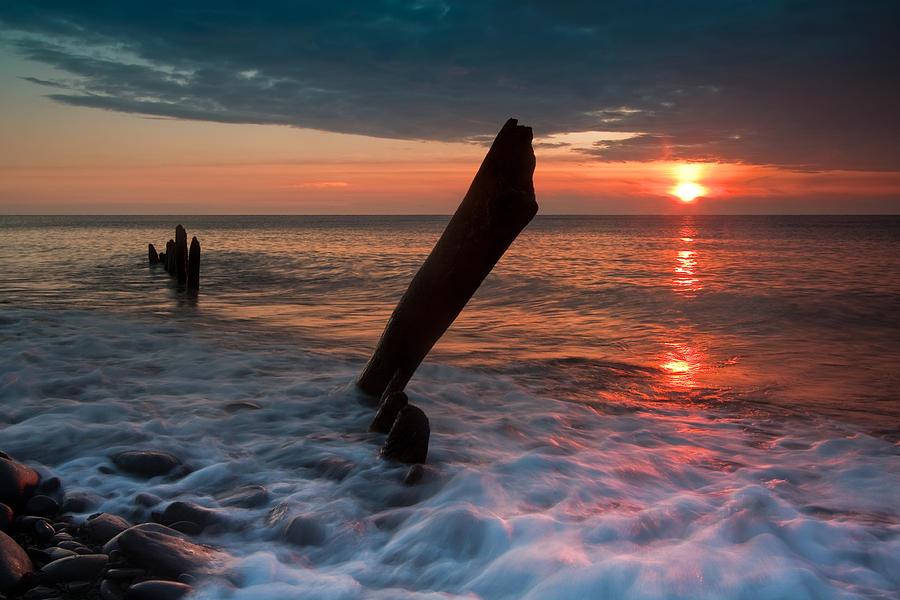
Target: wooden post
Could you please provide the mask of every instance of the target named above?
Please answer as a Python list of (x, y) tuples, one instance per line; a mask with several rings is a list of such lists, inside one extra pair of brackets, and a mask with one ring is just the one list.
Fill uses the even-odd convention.
[(197, 292), (199, 288), (200, 260), (200, 245), (195, 235), (191, 242), (189, 252), (187, 280), (187, 287), (188, 291)]
[(537, 212), (532, 178), (535, 165), (531, 128), (518, 125), (516, 119), (509, 119), (497, 135), (465, 197), (430, 254), (414, 277), (390, 318), (375, 351), (355, 383), (367, 394), (380, 398), (397, 373), (393, 391), (402, 390), (428, 352), (450, 325), (509, 246)]
[(148, 259), (150, 265), (157, 264), (161, 261), (154, 246), (151, 242), (148, 246)]
[(171, 239), (166, 243), (166, 270), (170, 275), (174, 275), (175, 255), (175, 241)]
[(184, 285), (187, 279), (187, 250), (186, 231), (180, 223), (176, 228), (175, 233), (175, 269), (172, 275), (176, 276), (179, 284)]

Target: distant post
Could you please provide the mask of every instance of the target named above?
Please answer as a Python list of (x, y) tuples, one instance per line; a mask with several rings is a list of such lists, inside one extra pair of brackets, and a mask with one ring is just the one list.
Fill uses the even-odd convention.
[(196, 293), (199, 288), (200, 258), (200, 245), (195, 235), (193, 235), (189, 250), (187, 281), (187, 290)]
[(509, 119), (495, 139), (462, 202), (428, 257), (413, 278), (390, 318), (374, 352), (355, 383), (367, 394), (380, 398), (390, 385), (391, 392), (402, 390), (426, 355), (455, 319), (481, 283), (517, 236), (538, 211), (532, 180), (535, 165), (531, 128), (517, 125), (517, 119)]
[(150, 265), (156, 264), (160, 262), (160, 259), (154, 246), (151, 242), (148, 246), (148, 259)]
[(186, 231), (180, 223), (176, 228), (175, 233), (175, 269), (172, 274), (176, 277), (179, 284), (184, 285), (187, 279), (187, 250)]

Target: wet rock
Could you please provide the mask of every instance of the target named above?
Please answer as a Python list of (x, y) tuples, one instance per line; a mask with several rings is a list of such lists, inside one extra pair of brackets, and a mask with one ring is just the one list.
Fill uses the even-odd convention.
[(381, 457), (405, 463), (422, 463), (426, 461), (430, 432), (429, 422), (424, 412), (414, 405), (407, 405), (399, 413), (381, 450)]
[(75, 492), (67, 494), (60, 508), (61, 513), (83, 513), (98, 505), (101, 500), (98, 495), (84, 492)]
[(135, 496), (135, 503), (141, 506), (148, 507), (148, 508), (156, 506), (162, 502), (162, 498), (153, 494), (147, 493), (140, 493)]
[(405, 476), (402, 482), (407, 485), (413, 485), (421, 481), (425, 473), (423, 465), (419, 464), (415, 464), (410, 467)]
[(163, 527), (167, 532), (139, 526), (135, 526), (121, 533), (107, 544), (116, 543), (117, 547), (131, 564), (161, 575), (176, 576), (182, 573), (202, 572), (208, 570), (213, 562), (224, 557), (222, 553), (187, 541), (176, 531)]
[(0, 503), (0, 531), (7, 531), (12, 523), (13, 517), (13, 512), (11, 508), (5, 504)]
[(50, 477), (41, 480), (36, 491), (39, 493), (47, 495), (59, 491), (61, 487), (61, 481), (59, 477)]
[(223, 407), (226, 412), (231, 413), (237, 412), (243, 410), (259, 410), (262, 408), (257, 404), (250, 401), (239, 401), (233, 402), (227, 404)]
[(217, 511), (213, 509), (201, 506), (192, 502), (176, 501), (168, 505), (157, 520), (164, 525), (170, 526), (175, 523), (184, 522), (192, 523), (199, 527), (201, 531), (208, 526), (215, 524), (224, 522), (224, 516)]
[(327, 457), (316, 462), (313, 468), (317, 476), (340, 482), (344, 480), (354, 467), (354, 463), (350, 461), (337, 457)]
[(181, 464), (180, 460), (173, 455), (163, 452), (144, 450), (120, 452), (112, 457), (114, 464), (121, 470), (127, 473), (148, 478), (170, 473), (173, 469)]
[(192, 536), (196, 536), (203, 532), (204, 528), (196, 523), (188, 521), (179, 521), (169, 524), (168, 526), (177, 531)]
[(72, 550), (66, 549), (59, 547), (51, 547), (44, 550), (47, 558), (46, 562), (52, 562), (56, 560), (70, 556), (75, 556), (77, 553)]
[(96, 544), (104, 544), (118, 534), (132, 526), (132, 523), (118, 516), (105, 513), (99, 513), (89, 516), (82, 525), (82, 531), (89, 541)]
[(303, 515), (293, 517), (283, 532), (282, 537), (287, 542), (297, 546), (320, 546), (325, 542), (326, 536), (325, 528), (311, 517)]
[(398, 415), (401, 409), (408, 405), (408, 397), (403, 391), (397, 391), (389, 394), (384, 398), (374, 418), (369, 427), (369, 431), (388, 434)]
[[(126, 531), (136, 530), (156, 532), (180, 537), (184, 540), (184, 536), (178, 532), (158, 523), (141, 523), (130, 528)], [(115, 555), (120, 555), (118, 540), (122, 534), (119, 534), (103, 545), (102, 552), (109, 555), (113, 559)]]
[(15, 590), (20, 584), (25, 576), (33, 571), (33, 565), (27, 554), (17, 543), (4, 532), (0, 532), (0, 593), (8, 593)]
[(237, 488), (225, 495), (218, 498), (219, 502), (226, 506), (233, 506), (245, 508), (252, 508), (260, 506), (268, 502), (269, 498), (269, 493), (267, 489), (260, 485), (246, 485)]
[(194, 589), (189, 585), (172, 581), (154, 580), (149, 580), (132, 585), (128, 590), (126, 594), (126, 600), (178, 600), (190, 593)]
[(105, 579), (115, 580), (119, 581), (124, 580), (132, 580), (138, 577), (143, 577), (147, 575), (146, 571), (142, 569), (130, 568), (113, 568), (108, 570), (104, 575)]
[(56, 560), (44, 566), (40, 571), (44, 583), (53, 583), (77, 581), (90, 581), (96, 578), (107, 564), (109, 557), (105, 554), (87, 554), (83, 555), (70, 556)]
[(38, 586), (25, 593), (22, 600), (47, 600), (59, 597), (60, 591), (54, 587), (42, 586)]
[(45, 521), (36, 521), (33, 528), (36, 536), (41, 540), (47, 542), (55, 533), (55, 531), (51, 525)]
[(99, 589), (101, 600), (121, 600), (125, 597), (122, 588), (116, 583), (105, 579), (101, 584)]
[(42, 516), (51, 516), (56, 515), (59, 511), (59, 505), (57, 501), (47, 495), (36, 494), (29, 499), (25, 506), (25, 511), (27, 515)]
[(38, 485), (39, 477), (35, 470), (9, 458), (4, 453), (4, 457), (0, 457), (0, 503), (6, 504), (14, 510), (23, 507)]

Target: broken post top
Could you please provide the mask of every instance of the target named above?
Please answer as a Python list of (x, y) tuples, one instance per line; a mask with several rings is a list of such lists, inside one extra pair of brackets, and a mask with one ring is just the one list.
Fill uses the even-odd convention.
[(466, 199), (476, 190), (476, 186), (484, 179), (491, 179), (492, 184), (496, 186), (494, 193), (500, 191), (506, 198), (533, 206), (533, 212), (528, 220), (537, 212), (533, 183), (533, 176), (536, 162), (532, 146), (533, 133), (530, 127), (518, 125), (517, 119), (509, 118), (497, 135), (470, 187)]

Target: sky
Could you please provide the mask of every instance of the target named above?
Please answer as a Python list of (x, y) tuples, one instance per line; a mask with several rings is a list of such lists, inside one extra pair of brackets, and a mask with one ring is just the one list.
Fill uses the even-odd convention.
[(536, 158), (535, 189), (542, 213), (652, 214), (661, 213), (900, 213), (900, 2), (891, 1), (625, 1), (621, 2), (376, 0), (317, 2), (91, 2), (15, 0), (0, 5), (0, 214), (67, 213), (107, 214), (404, 213), (450, 214), (461, 200), (492, 138), (509, 116), (534, 129)]

